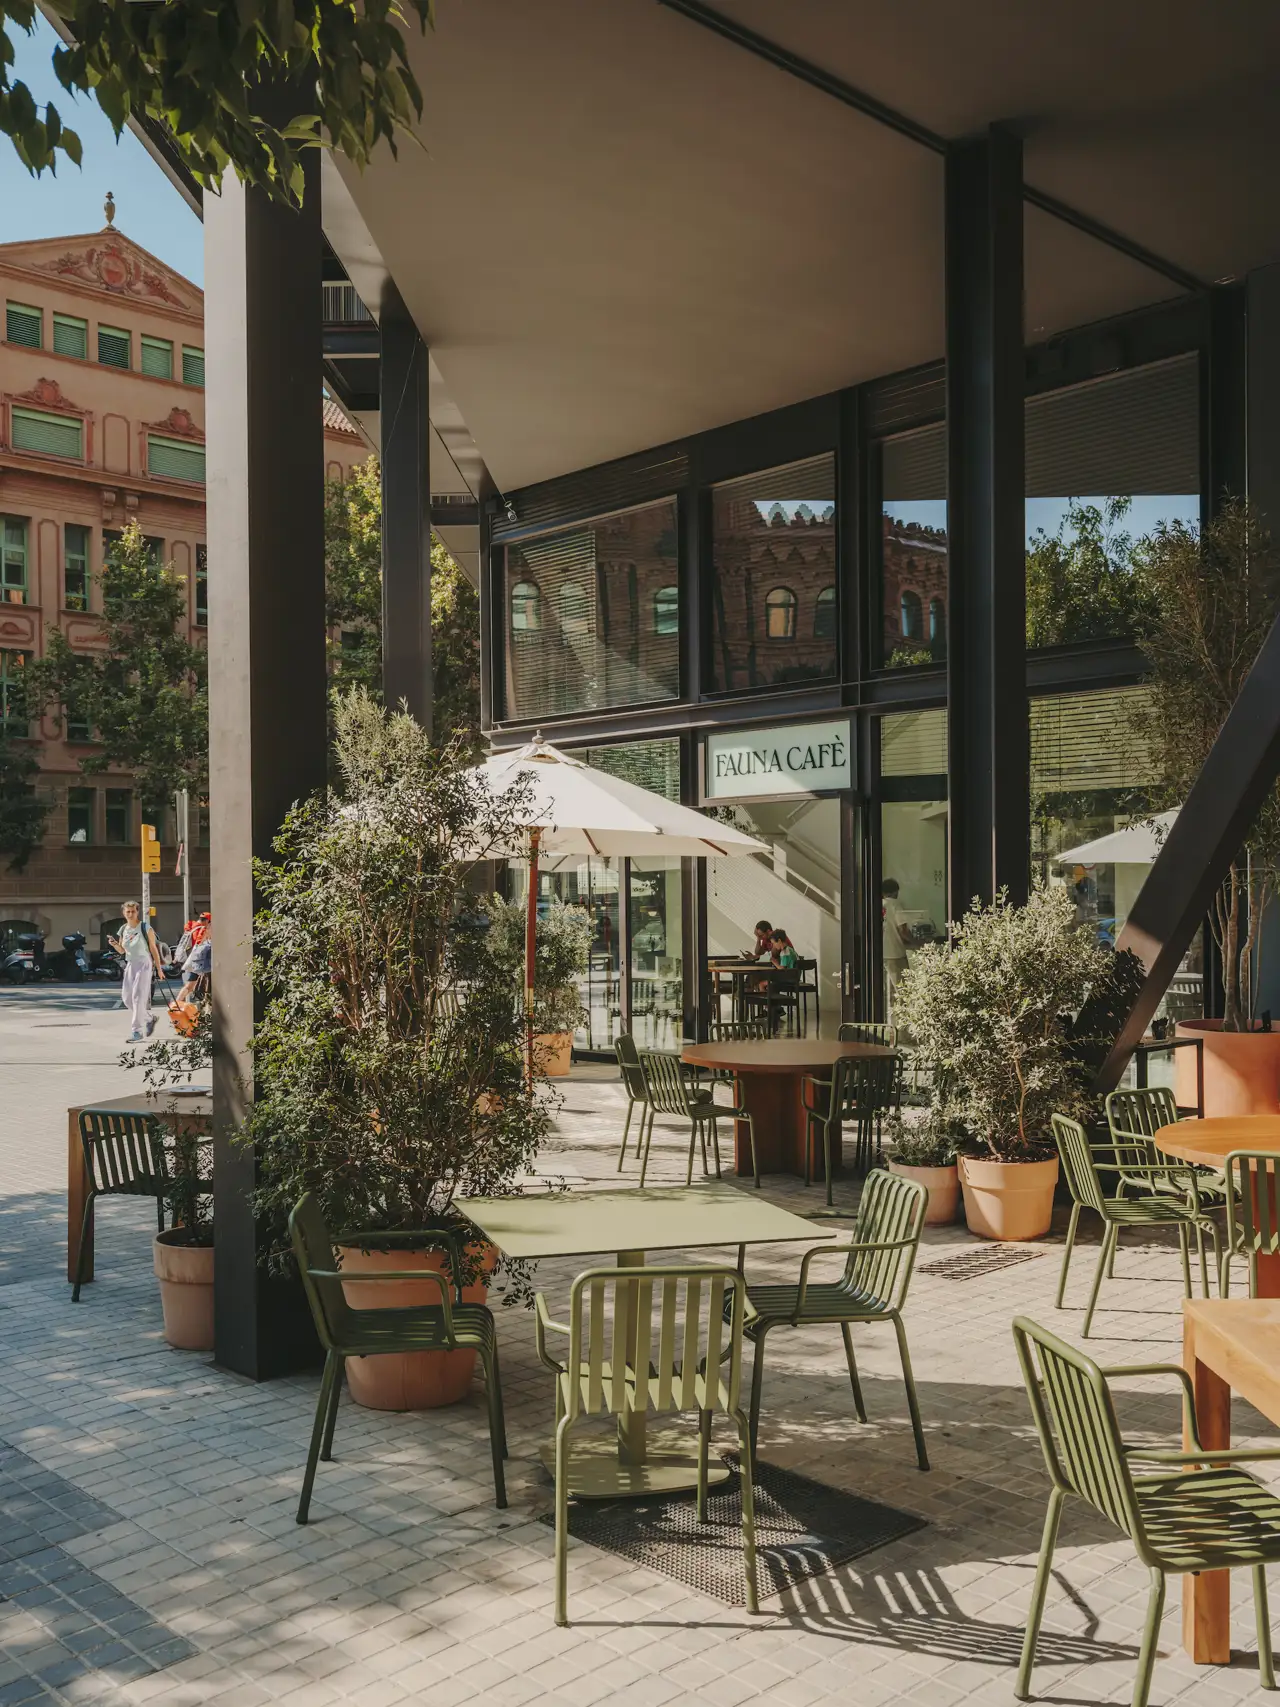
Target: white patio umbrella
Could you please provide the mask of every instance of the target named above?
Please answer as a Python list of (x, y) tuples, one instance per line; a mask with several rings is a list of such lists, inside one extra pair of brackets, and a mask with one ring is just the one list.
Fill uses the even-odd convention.
[(587, 765), (543, 741), (539, 734), (525, 748), (493, 756), (471, 772), (497, 797), (525, 778), (530, 796), (520, 846), (508, 849), (509, 855), (529, 858), (529, 877), (526, 930), (526, 1006), (530, 1068), (532, 1061), (532, 1027), (537, 891), (540, 856), (728, 857), (767, 852), (766, 845), (742, 832), (633, 783)]
[(1097, 865), (1102, 864), (1153, 864), (1161, 846), (1177, 815), (1177, 808), (1157, 815), (1151, 819), (1134, 823), (1054, 856), (1054, 863), (1061, 864)]

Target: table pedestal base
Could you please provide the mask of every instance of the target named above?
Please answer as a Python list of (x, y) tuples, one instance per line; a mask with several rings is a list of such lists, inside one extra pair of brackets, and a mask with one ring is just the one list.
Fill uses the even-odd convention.
[[(621, 1459), (618, 1441), (604, 1435), (573, 1434), (569, 1456), (569, 1493), (576, 1498), (603, 1499), (639, 1498), (697, 1488), (697, 1455), (688, 1451), (689, 1431), (666, 1430), (648, 1435), (643, 1461), (631, 1464)], [(714, 1488), (727, 1480), (732, 1472), (714, 1453), (709, 1461), (708, 1484)], [(539, 1456), (548, 1473), (555, 1478), (555, 1442), (549, 1441), (540, 1448)]]
[[(742, 1074), (736, 1081), (736, 1098), (753, 1116), (760, 1174), (783, 1173), (804, 1178), (807, 1113), (803, 1099), (803, 1075), (793, 1073), (777, 1074), (755, 1072)], [(752, 1172), (749, 1130), (744, 1121), (735, 1123), (735, 1171), (742, 1177), (750, 1179)], [(826, 1177), (820, 1130), (815, 1127), (811, 1150), (811, 1177), (818, 1183)], [(842, 1161), (841, 1146), (833, 1147), (833, 1173), (840, 1174)]]

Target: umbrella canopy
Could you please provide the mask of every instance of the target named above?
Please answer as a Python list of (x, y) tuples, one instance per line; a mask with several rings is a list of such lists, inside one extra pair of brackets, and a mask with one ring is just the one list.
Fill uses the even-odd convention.
[[(735, 829), (635, 784), (589, 766), (537, 738), (524, 748), (492, 757), (473, 772), (497, 796), (519, 779), (530, 779), (529, 829), (538, 827), (541, 856), (726, 857), (768, 852), (766, 844)], [(527, 851), (523, 845), (510, 851), (516, 857)]]
[(1054, 856), (1055, 863), (1088, 865), (1109, 864), (1153, 864), (1164, 840), (1177, 815), (1177, 808), (1157, 815), (1151, 819), (1132, 824), (1074, 848), (1066, 850)]

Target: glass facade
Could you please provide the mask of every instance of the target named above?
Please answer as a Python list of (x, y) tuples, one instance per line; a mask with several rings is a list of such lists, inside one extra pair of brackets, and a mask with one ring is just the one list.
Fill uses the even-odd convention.
[(885, 1016), (891, 1021), (895, 988), (912, 955), (922, 944), (942, 939), (947, 921), (948, 751), (945, 711), (939, 709), (886, 715), (880, 719), (880, 952)]
[(507, 717), (528, 719), (673, 698), (679, 693), (679, 625), (677, 515), (674, 499), (605, 516), (584, 525), (505, 547), (503, 582), (507, 632), (505, 702)]
[(28, 572), (28, 525), (25, 518), (4, 516), (0, 518), (0, 602), (22, 604), (27, 602)]
[(827, 454), (721, 484), (712, 489), (712, 629), (710, 680), (714, 691), (723, 692), (817, 681), (835, 676), (838, 666), (837, 619), (836, 457)]
[(105, 842), (111, 845), (127, 845), (132, 842), (132, 791), (125, 789), (106, 789), (105, 794)]
[(93, 788), (73, 787), (67, 790), (67, 842), (74, 845), (88, 845), (94, 841), (94, 816), (97, 791)]
[(0, 732), (10, 736), (28, 736), (30, 728), (27, 688), (24, 674), (26, 654), (18, 650), (0, 649)]
[(942, 663), (946, 656), (946, 612), (948, 561), (945, 432), (940, 424), (885, 440), (879, 447), (877, 474), (880, 494), (879, 576), (880, 612), (878, 664), (889, 669)]
[(64, 610), (84, 612), (89, 610), (90, 592), (89, 527), (77, 524), (66, 524), (64, 528), (64, 579), (63, 598)]

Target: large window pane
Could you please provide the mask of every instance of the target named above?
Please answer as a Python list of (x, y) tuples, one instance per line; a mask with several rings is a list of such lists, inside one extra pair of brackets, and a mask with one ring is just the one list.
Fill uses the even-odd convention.
[(923, 944), (943, 937), (947, 919), (946, 881), (948, 820), (946, 715), (941, 709), (884, 716), (880, 721), (881, 951), (885, 1014), (892, 1021), (895, 989), (913, 954)]
[(713, 493), (713, 649), (710, 680), (718, 691), (787, 684), (833, 676), (837, 667), (836, 465), (832, 453), (716, 486)]
[(941, 663), (946, 658), (946, 613), (948, 562), (945, 435), (941, 424), (886, 440), (880, 447), (878, 460), (881, 501), (881, 591), (880, 664), (891, 669)]
[(507, 635), (506, 716), (525, 719), (676, 697), (679, 690), (679, 611), (670, 593), (677, 583), (678, 550), (675, 501), (668, 500), (505, 548), (504, 583)]
[(632, 1030), (639, 1048), (679, 1048), (683, 1033), (683, 987), (681, 862), (677, 859), (629, 860), (630, 879), (631, 975)]

